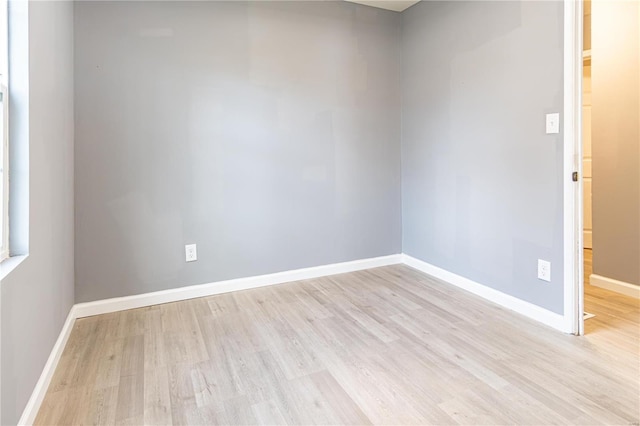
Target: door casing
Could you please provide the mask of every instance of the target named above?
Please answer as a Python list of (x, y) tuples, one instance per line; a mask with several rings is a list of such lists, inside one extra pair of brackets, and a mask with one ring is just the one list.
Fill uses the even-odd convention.
[[(584, 326), (583, 313), (584, 309), (583, 234), (583, 201), (582, 162), (582, 93), (583, 7), (583, 0), (564, 0), (564, 100), (563, 123), (563, 210), (564, 306), (564, 327), (567, 332), (579, 335), (584, 334)], [(579, 174), (576, 182), (572, 177), (574, 172)]]

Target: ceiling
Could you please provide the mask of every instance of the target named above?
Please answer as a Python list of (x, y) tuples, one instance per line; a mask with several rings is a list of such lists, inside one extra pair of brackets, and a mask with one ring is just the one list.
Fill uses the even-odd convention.
[(384, 9), (399, 12), (401, 12), (413, 5), (419, 2), (421, 0), (344, 0), (351, 2)]

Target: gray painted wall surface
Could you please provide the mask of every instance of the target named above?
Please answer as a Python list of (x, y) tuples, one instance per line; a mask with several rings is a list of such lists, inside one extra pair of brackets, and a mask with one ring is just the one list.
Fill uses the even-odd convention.
[[(401, 252), (400, 151), (400, 14), (342, 2), (265, 2), (261, 3), (205, 2), (78, 2), (75, 9), (76, 135), (76, 301), (81, 302), (397, 253)], [(185, 264), (184, 244), (198, 243), (198, 262)]]
[[(545, 113), (563, 111), (563, 11), (562, 2), (420, 2), (403, 13), (403, 108), (402, 169), (403, 251), (412, 256), (557, 313), (563, 313), (562, 222), (562, 136), (545, 134)], [(552, 261), (552, 283), (546, 283), (537, 279), (537, 258)]]
[(593, 214), (593, 273), (632, 284), (640, 285), (640, 33), (640, 2), (605, 2), (593, 1), (592, 9), (592, 92)]
[[(73, 194), (73, 4), (69, 2), (30, 2), (28, 6), (29, 34), (29, 90), (28, 94), (29, 122), (29, 232), (29, 256), (1, 284), (1, 350), (2, 424), (16, 424), (29, 398), (74, 301)], [(20, 88), (15, 94), (20, 104), (24, 106), (25, 87), (21, 84), (13, 87)], [(18, 2), (11, 7), (25, 8), (27, 2)], [(14, 73), (12, 79), (21, 77), (19, 73)], [(18, 114), (18, 109), (14, 109), (11, 114)], [(12, 47), (26, 49), (25, 45)], [(25, 116), (22, 110), (20, 114), (23, 120)]]

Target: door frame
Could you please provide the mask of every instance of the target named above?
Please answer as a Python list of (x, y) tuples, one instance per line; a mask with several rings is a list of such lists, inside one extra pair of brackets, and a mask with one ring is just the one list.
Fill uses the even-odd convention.
[[(583, 61), (582, 57), (583, 43), (583, 0), (564, 0), (564, 109), (563, 132), (563, 204), (564, 311), (564, 331), (578, 335), (584, 335), (584, 294), (583, 213), (582, 151), (582, 93)], [(572, 181), (573, 172), (578, 172), (577, 182)]]

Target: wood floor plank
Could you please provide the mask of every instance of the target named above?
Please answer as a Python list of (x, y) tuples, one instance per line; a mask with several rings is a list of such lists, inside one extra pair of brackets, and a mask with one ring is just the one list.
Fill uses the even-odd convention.
[(120, 369), (120, 376), (123, 377), (138, 374), (144, 371), (144, 339), (143, 335), (134, 335), (124, 339), (122, 353), (122, 359)]
[(169, 383), (169, 391), (171, 406), (172, 424), (179, 425), (198, 424), (202, 424), (203, 420), (201, 416), (201, 412), (198, 408), (196, 401), (195, 393), (192, 380), (192, 366), (184, 363), (180, 363), (168, 367)]
[(94, 388), (99, 389), (117, 387), (119, 384), (122, 371), (123, 353), (126, 339), (122, 338), (123, 339), (115, 339), (105, 340), (103, 343), (102, 357), (99, 358), (97, 362), (98, 364), (94, 383)]
[(219, 424), (236, 425), (254, 425), (258, 423), (254, 415), (249, 402), (246, 397), (242, 396), (226, 400), (224, 403), (224, 410), (222, 414), (222, 418)]
[(311, 379), (314, 385), (335, 414), (340, 424), (366, 425), (371, 424), (370, 420), (353, 400), (345, 391), (328, 371), (311, 374)]
[(143, 419), (144, 409), (144, 371), (140, 371), (139, 373), (125, 376), (120, 379), (116, 412), (116, 424), (141, 424)]
[(144, 402), (143, 419), (145, 425), (165, 425), (170, 424), (172, 420), (171, 405), (171, 401), (169, 389), (169, 377), (166, 368), (159, 368), (157, 369), (145, 369), (144, 374)]
[(94, 390), (89, 401), (88, 407), (88, 411), (83, 424), (98, 425), (113, 425), (116, 421), (116, 412), (119, 386), (112, 386), (114, 387), (103, 388)]
[(277, 425), (286, 424), (287, 422), (277, 406), (274, 402), (270, 400), (266, 400), (252, 405), (252, 411), (256, 419), (257, 423), (267, 425)]
[(264, 337), (267, 343), (269, 349), (288, 379), (293, 379), (299, 377), (305, 376), (314, 372), (322, 371), (325, 367), (313, 348), (303, 346), (300, 341), (300, 337), (292, 327), (284, 321), (279, 319), (273, 319), (270, 321), (261, 323), (256, 325), (258, 330)]
[(586, 286), (585, 309), (597, 315), (585, 322), (586, 337), (565, 335), (405, 266), (395, 265), (386, 267), (97, 316), (76, 321), (36, 420), (37, 425), (100, 424), (206, 425), (221, 424), (635, 424), (640, 420), (640, 302), (593, 286)]

